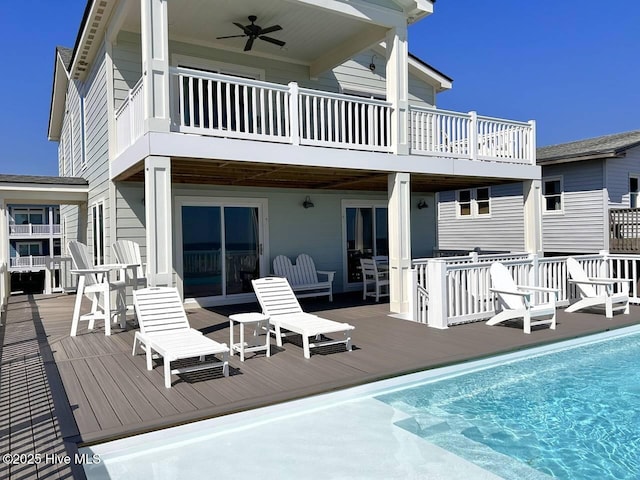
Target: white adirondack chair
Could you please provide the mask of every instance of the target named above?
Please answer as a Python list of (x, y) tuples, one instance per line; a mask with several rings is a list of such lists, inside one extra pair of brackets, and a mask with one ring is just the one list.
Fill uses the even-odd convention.
[[(190, 327), (182, 302), (177, 289), (170, 287), (152, 287), (137, 290), (133, 292), (135, 310), (139, 322), (140, 330), (135, 333), (132, 354), (134, 356), (139, 345), (146, 354), (147, 370), (152, 370), (152, 358), (154, 353), (164, 358), (164, 375), (166, 388), (171, 388), (171, 375), (212, 368), (221, 367), (224, 377), (228, 376), (229, 349), (225, 343), (219, 343), (205, 336), (199, 331)], [(199, 357), (200, 363), (194, 365), (171, 369), (171, 361)], [(222, 362), (214, 358), (207, 362), (205, 355), (222, 355)]]
[(131, 286), (135, 291), (139, 288), (143, 288), (147, 286), (147, 277), (144, 270), (144, 266), (142, 263), (139, 244), (129, 240), (118, 240), (111, 246), (116, 257), (116, 261), (126, 266), (125, 273), (125, 280), (128, 286)]
[[(624, 314), (629, 314), (629, 294), (628, 296), (629, 279), (597, 278), (590, 278), (576, 259), (572, 257), (568, 257), (566, 262), (568, 271), (570, 278), (569, 282), (575, 284), (581, 299), (570, 305), (565, 311), (570, 313), (587, 308), (591, 308), (604, 307), (606, 318), (613, 318), (613, 311), (623, 311)], [(616, 293), (612, 290), (615, 284), (621, 284), (621, 291)], [(600, 287), (602, 293), (598, 293), (596, 287)]]
[[(252, 280), (253, 287), (264, 314), (269, 316), (269, 323), (273, 326), (278, 346), (282, 347), (282, 338), (292, 334), (298, 334), (302, 336), (304, 353), (305, 358), (310, 358), (310, 348), (345, 343), (347, 351), (351, 351), (351, 332), (355, 327), (346, 323), (335, 322), (303, 311), (287, 279), (278, 277), (268, 277)], [(342, 333), (344, 338), (336, 340), (321, 340), (321, 336), (335, 333)], [(315, 342), (310, 342), (309, 337), (315, 337)], [(281, 331), (286, 330), (291, 333)]]
[[(89, 321), (89, 329), (93, 329), (95, 320), (104, 320), (105, 326), (105, 335), (111, 335), (111, 317), (117, 317), (123, 329), (126, 325), (125, 282), (120, 280), (110, 280), (109, 275), (115, 267), (110, 265), (94, 266), (91, 252), (86, 245), (76, 241), (70, 241), (68, 246), (74, 266), (72, 274), (79, 275), (75, 303), (72, 320), (71, 336), (76, 336), (79, 321)], [(82, 296), (87, 296), (92, 302), (91, 312), (80, 315)]]
[[(360, 260), (362, 272), (363, 288), (363, 300), (366, 300), (367, 296), (375, 297), (377, 303), (379, 300), (380, 296), (389, 296), (389, 285), (388, 270), (384, 271), (379, 271), (377, 262), (375, 258), (361, 258)], [(369, 291), (368, 285), (373, 285), (373, 291)]]
[[(276, 256), (273, 261), (273, 269), (276, 276), (286, 278), (298, 298), (329, 295), (329, 300), (333, 301), (332, 290), (332, 284), (335, 273), (334, 271), (323, 271), (317, 270), (313, 260), (308, 254), (299, 254), (294, 265), (289, 258), (283, 255)], [(320, 274), (324, 277), (321, 281)]]
[[(524, 333), (530, 334), (532, 326), (548, 324), (551, 329), (556, 329), (556, 306), (557, 290), (548, 288), (524, 286), (516, 285), (507, 268), (502, 263), (496, 262), (490, 266), (490, 274), (492, 285), (491, 291), (496, 294), (496, 315), (485, 323), (491, 326), (510, 320), (522, 318), (523, 322)], [(548, 301), (539, 305), (534, 304), (534, 291), (547, 293)]]

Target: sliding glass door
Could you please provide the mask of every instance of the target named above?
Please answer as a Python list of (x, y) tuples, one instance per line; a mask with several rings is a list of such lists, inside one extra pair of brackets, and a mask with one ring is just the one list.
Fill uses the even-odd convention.
[(388, 256), (388, 212), (386, 202), (378, 204), (353, 204), (345, 203), (343, 207), (345, 247), (344, 256), (345, 260), (346, 284), (353, 284), (362, 282), (360, 259), (383, 255)]
[(183, 203), (179, 208), (179, 214), (181, 221), (181, 257), (183, 294), (185, 298), (224, 297), (252, 292), (251, 279), (261, 277), (263, 252), (261, 205), (234, 205), (229, 199), (230, 203), (204, 205)]

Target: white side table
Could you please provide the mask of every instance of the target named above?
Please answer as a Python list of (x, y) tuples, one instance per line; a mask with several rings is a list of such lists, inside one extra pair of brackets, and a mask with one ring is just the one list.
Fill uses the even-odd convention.
[[(266, 351), (266, 356), (270, 357), (270, 343), (269, 320), (269, 316), (259, 313), (242, 313), (229, 316), (230, 322), (230, 341), (229, 345), (232, 356), (235, 351), (239, 352), (241, 361), (244, 362), (245, 353), (260, 351)], [(245, 325), (253, 325), (254, 329), (253, 338), (250, 344), (245, 341)], [(234, 323), (240, 324), (240, 343), (234, 343)], [(264, 344), (259, 343), (260, 331), (262, 328), (266, 328), (266, 340)]]

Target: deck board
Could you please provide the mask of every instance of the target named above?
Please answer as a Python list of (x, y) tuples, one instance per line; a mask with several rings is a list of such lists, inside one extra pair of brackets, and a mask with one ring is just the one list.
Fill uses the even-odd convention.
[[(77, 444), (89, 444), (200, 419), (263, 406), (411, 372), (603, 331), (637, 323), (640, 318), (640, 307), (632, 306), (630, 315), (618, 315), (610, 321), (600, 314), (558, 312), (557, 331), (542, 327), (527, 336), (518, 325), (488, 327), (481, 322), (439, 330), (388, 316), (388, 304), (375, 304), (347, 296), (331, 304), (316, 300), (303, 302), (305, 309), (329, 319), (354, 324), (353, 352), (346, 352), (342, 344), (312, 351), (311, 360), (304, 359), (300, 339), (286, 340), (282, 348), (272, 345), (272, 356), (267, 358), (264, 353), (248, 354), (244, 364), (236, 354), (230, 361), (230, 376), (225, 378), (218, 370), (195, 372), (174, 378), (173, 388), (165, 389), (162, 367), (156, 362), (152, 371), (147, 371), (144, 354), (130, 355), (135, 329), (131, 318), (125, 331), (114, 324), (111, 336), (106, 337), (100, 323), (92, 332), (83, 323), (76, 338), (69, 335), (74, 296), (61, 295), (12, 298), (7, 313), (8, 325), (0, 327), (2, 370), (0, 378), (0, 431), (11, 435), (0, 435), (0, 448), (14, 452), (37, 449), (62, 454)], [(218, 342), (229, 343), (229, 314), (257, 310), (257, 304), (187, 311), (190, 324)], [(47, 475), (68, 479), (68, 472), (48, 465)], [(6, 477), (7, 467), (0, 465), (0, 477)], [(9, 473), (35, 473), (27, 468)]]

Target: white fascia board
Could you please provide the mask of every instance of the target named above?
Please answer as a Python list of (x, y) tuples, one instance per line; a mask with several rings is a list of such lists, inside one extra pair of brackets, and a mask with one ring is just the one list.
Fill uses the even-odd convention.
[(56, 52), (56, 60), (54, 70), (54, 74), (50, 112), (48, 131), (48, 140), (53, 141), (59, 141), (61, 133), (65, 109), (65, 100), (69, 82), (68, 72), (66, 70), (58, 52)]
[(30, 184), (0, 185), (0, 198), (4, 198), (7, 203), (50, 204), (78, 204), (88, 202), (88, 186), (68, 186), (52, 185)]
[(428, 0), (392, 0), (397, 4), (401, 6), (405, 12), (407, 12), (409, 19), (409, 23), (413, 23), (418, 20), (433, 13), (433, 2)]
[(406, 26), (407, 20), (405, 13), (369, 3), (361, 0), (351, 0), (347, 3), (335, 0), (286, 0), (291, 2), (329, 10), (338, 14), (386, 27), (391, 28), (402, 26)]
[[(103, 42), (103, 36), (106, 32), (109, 19), (113, 8), (117, 0), (90, 0), (92, 3), (90, 10), (85, 20), (81, 34), (77, 43), (74, 47), (72, 62), (69, 69), (71, 78), (83, 80), (90, 70), (90, 66), (96, 54), (99, 50)], [(79, 70), (80, 67), (85, 67), (84, 71)]]
[(254, 141), (187, 135), (179, 133), (165, 133), (153, 132), (146, 135), (132, 147), (114, 160), (111, 167), (111, 178), (113, 179), (140, 162), (148, 155), (247, 162), (343, 169), (343, 168), (369, 171), (421, 173), (425, 174), (470, 176), (504, 178), (516, 180), (538, 179), (541, 177), (541, 168), (533, 165), (520, 165), (497, 162), (474, 161), (459, 159), (413, 155), (396, 155), (381, 153), (273, 143), (260, 142), (258, 150)]

